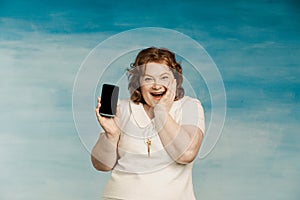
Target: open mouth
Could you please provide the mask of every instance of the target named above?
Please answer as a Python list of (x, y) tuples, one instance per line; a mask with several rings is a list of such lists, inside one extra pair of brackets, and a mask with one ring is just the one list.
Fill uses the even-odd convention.
[(167, 92), (165, 91), (161, 92), (154, 92), (150, 93), (153, 97), (158, 98), (160, 98)]

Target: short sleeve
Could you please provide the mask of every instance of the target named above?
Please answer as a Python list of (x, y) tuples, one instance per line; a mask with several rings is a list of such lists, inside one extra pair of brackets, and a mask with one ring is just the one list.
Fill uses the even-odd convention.
[(188, 97), (184, 99), (181, 105), (182, 112), (181, 125), (193, 125), (199, 127), (202, 131), (204, 135), (205, 130), (204, 111), (200, 101), (197, 99)]

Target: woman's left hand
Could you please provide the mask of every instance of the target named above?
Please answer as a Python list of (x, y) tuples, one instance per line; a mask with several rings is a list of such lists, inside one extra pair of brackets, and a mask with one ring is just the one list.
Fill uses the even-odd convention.
[(155, 107), (158, 108), (158, 107), (163, 108), (168, 112), (169, 112), (173, 104), (176, 94), (176, 88), (177, 84), (176, 83), (176, 79), (173, 79), (173, 80), (170, 84), (169, 88), (167, 88), (166, 94), (161, 98), (159, 102)]

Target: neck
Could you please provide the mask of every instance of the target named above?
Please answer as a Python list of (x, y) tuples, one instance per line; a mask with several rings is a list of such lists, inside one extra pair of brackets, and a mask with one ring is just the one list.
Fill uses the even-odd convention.
[(146, 104), (143, 104), (144, 110), (145, 110), (147, 114), (150, 119), (153, 119), (154, 117), (153, 107), (150, 106)]

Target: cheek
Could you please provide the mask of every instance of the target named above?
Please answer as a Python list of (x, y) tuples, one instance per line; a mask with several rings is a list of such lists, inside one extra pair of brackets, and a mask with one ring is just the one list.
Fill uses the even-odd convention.
[(141, 89), (141, 93), (143, 97), (144, 101), (145, 99), (146, 104), (150, 105), (151, 106), (152, 105), (151, 101), (152, 103), (151, 96), (148, 91), (149, 91), (149, 88), (144, 86), (142, 86)]
[(141, 88), (141, 92), (144, 98), (145, 98), (146, 95), (148, 90), (147, 87), (143, 86)]
[(141, 91), (146, 93), (146, 92), (150, 91), (151, 87), (152, 87), (151, 84), (143, 84), (145, 85), (141, 85)]

